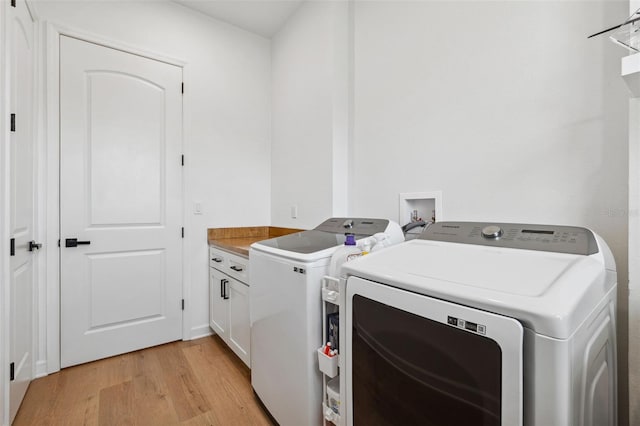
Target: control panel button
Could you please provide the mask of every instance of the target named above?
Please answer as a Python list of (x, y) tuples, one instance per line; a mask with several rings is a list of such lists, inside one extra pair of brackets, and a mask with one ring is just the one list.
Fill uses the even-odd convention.
[(499, 226), (492, 225), (488, 226), (487, 226), (482, 229), (482, 233), (483, 237), (492, 239), (496, 239), (500, 237), (503, 233), (503, 231)]
[(353, 228), (354, 224), (354, 221), (350, 219), (348, 219), (344, 221), (342, 226), (346, 229), (350, 229)]

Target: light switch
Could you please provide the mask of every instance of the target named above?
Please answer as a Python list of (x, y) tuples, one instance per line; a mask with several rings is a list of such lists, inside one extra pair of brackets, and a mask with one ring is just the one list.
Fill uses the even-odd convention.
[(291, 218), (297, 218), (298, 212), (298, 210), (297, 205), (292, 205), (291, 208)]
[(202, 209), (202, 202), (200, 201), (195, 201), (194, 204), (194, 214), (197, 215), (201, 215), (203, 214)]

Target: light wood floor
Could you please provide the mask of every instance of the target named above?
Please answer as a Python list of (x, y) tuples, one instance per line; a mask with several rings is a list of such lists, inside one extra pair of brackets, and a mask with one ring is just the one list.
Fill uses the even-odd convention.
[(187, 342), (176, 342), (69, 368), (32, 382), (13, 425), (115, 425), (273, 425), (255, 397), (250, 384), (250, 371), (218, 337), (214, 336)]

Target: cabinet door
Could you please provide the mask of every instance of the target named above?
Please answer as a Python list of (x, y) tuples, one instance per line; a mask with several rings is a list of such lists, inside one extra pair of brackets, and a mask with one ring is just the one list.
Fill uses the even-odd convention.
[(225, 284), (229, 277), (215, 269), (210, 268), (210, 326), (213, 330), (216, 333), (225, 340), (227, 340), (228, 328), (228, 304), (224, 297), (225, 288), (228, 288), (229, 284)]
[(229, 338), (228, 343), (231, 348), (243, 361), (246, 365), (250, 367), (250, 332), (249, 309), (249, 287), (243, 283), (230, 277), (228, 286), (230, 295), (228, 302), (229, 316)]

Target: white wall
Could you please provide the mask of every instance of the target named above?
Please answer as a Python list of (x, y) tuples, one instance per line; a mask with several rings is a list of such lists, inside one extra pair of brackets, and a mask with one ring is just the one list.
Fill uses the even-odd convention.
[[(273, 117), (272, 142), (272, 184), (271, 188), (272, 224), (278, 226), (306, 228), (314, 227), (329, 217), (347, 214), (347, 197), (348, 85), (347, 2), (308, 2), (303, 3), (282, 29), (272, 38), (272, 113)], [(290, 216), (292, 206), (298, 206), (298, 217), (294, 219)]]
[(611, 1), (499, 2), (356, 2), (354, 20), (354, 94), (353, 185), (350, 190), (350, 214), (397, 218), (399, 192), (442, 190), (445, 220), (470, 220), (564, 224), (587, 226), (603, 236), (613, 250), (619, 273), (619, 353), (621, 424), (626, 424), (627, 388), (627, 109), (627, 94), (619, 73), (620, 58), (626, 52), (603, 37), (588, 40), (586, 36), (626, 18), (628, 3)]
[[(185, 316), (190, 332), (188, 338), (208, 333), (208, 274), (206, 228), (211, 227), (261, 225), (270, 224), (270, 44), (269, 40), (215, 20), (170, 2), (47, 2), (37, 3), (40, 17), (73, 29), (113, 40), (118, 43), (182, 60), (187, 63), (184, 69), (185, 93), (183, 100), (187, 203), (190, 212), (185, 218), (188, 263), (186, 293), (187, 310)], [(191, 214), (195, 200), (203, 203), (204, 215)]]
[[(350, 180), (348, 214), (397, 218), (399, 192), (443, 190), (445, 219), (518, 221), (589, 226), (604, 237), (613, 249), (619, 268), (619, 331), (621, 403), (626, 407), (627, 295), (627, 195), (626, 94), (619, 77), (619, 58), (624, 52), (603, 38), (587, 40), (586, 36), (615, 22), (627, 14), (628, 2), (356, 2), (353, 14), (352, 70), (345, 67), (344, 9), (315, 1), (302, 6), (272, 42), (273, 69), (269, 69), (269, 41), (195, 14), (171, 3), (41, 3), (40, 14), (72, 27), (186, 60), (185, 128), (190, 199), (204, 202), (205, 215), (187, 217), (191, 280), (191, 323), (195, 328), (206, 323), (206, 227), (272, 224), (279, 226), (313, 227), (329, 216), (345, 213), (343, 189)], [(353, 105), (351, 146), (346, 146), (344, 117), (349, 107), (343, 84), (349, 71), (353, 72)], [(269, 103), (272, 95), (272, 122), (271, 179), (269, 173)], [(349, 175), (340, 153), (351, 151)], [(290, 206), (298, 205), (298, 220), (290, 219)], [(627, 424), (624, 408), (620, 413), (621, 424)]]
[(618, 334), (619, 352), (620, 425), (627, 424), (627, 295), (627, 93), (619, 75), (619, 62), (625, 51), (609, 42), (606, 36), (587, 40), (587, 36), (627, 16), (628, 1), (599, 1), (512, 2), (356, 1), (347, 20), (353, 39), (333, 31), (326, 21), (343, 19), (327, 13), (328, 7), (315, 3), (302, 6), (273, 41), (273, 106), (272, 217), (274, 224), (296, 226), (296, 221), (289, 218), (289, 205), (299, 205), (299, 226), (313, 226), (335, 213), (330, 200), (336, 189), (328, 170), (339, 163), (330, 154), (330, 133), (337, 120), (329, 118), (331, 103), (327, 94), (333, 84), (331, 68), (343, 71), (343, 64), (328, 53), (331, 35), (349, 45), (347, 67), (352, 79), (347, 89), (353, 109), (347, 111), (353, 133), (348, 145), (348, 185), (349, 215), (398, 219), (398, 195), (403, 192), (443, 191), (444, 220), (510, 221), (588, 226), (603, 236), (614, 252), (619, 272)]

